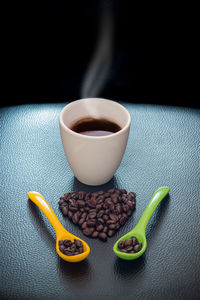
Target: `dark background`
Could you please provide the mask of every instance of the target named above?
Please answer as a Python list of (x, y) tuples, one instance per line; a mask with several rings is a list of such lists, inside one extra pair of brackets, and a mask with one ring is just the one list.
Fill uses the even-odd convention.
[[(116, 100), (140, 103), (158, 103), (174, 105), (199, 106), (198, 101), (200, 95), (199, 88), (199, 50), (197, 46), (198, 34), (197, 7), (183, 3), (179, 8), (165, 3), (161, 4), (141, 1), (123, 1), (119, 0), (107, 1), (103, 0), (91, 1), (48, 1), (44, 1), (9, 2), (5, 13), (4, 30), (5, 36), (3, 61), (5, 68), (3, 75), (5, 92), (2, 101), (2, 105), (42, 102), (65, 102), (89, 96), (97, 96)], [(93, 93), (88, 92), (83, 95), (82, 88), (87, 76), (87, 71), (90, 65), (97, 47), (102, 27), (104, 27), (104, 35), (109, 26), (113, 27), (111, 37), (105, 44), (105, 49), (109, 43), (113, 49), (108, 66), (105, 66), (108, 60), (103, 58), (96, 71), (96, 76), (105, 70), (104, 80), (100, 87)], [(100, 80), (97, 76), (96, 83)]]
[[(199, 38), (198, 9), (191, 4), (149, 3), (142, 1), (87, 1), (30, 1), (26, 3), (8, 1), (6, 10), (2, 10), (4, 18), (1, 37), (3, 82), (1, 92), (1, 105), (10, 107), (2, 107), (0, 111), (1, 129), (0, 165), (1, 177), (0, 183), (1, 223), (0, 248), (0, 299), (43, 299), (98, 300), (165, 299), (169, 300), (180, 299), (198, 299), (200, 292), (200, 247), (199, 222), (200, 218), (199, 197), (199, 136), (200, 121), (198, 109), (174, 106), (199, 106), (199, 50), (197, 43)], [(137, 208), (127, 224), (105, 243), (85, 237), (77, 226), (62, 216), (58, 206), (59, 197), (68, 191), (89, 190), (98, 190), (98, 187), (87, 187), (76, 180), (66, 160), (60, 139), (58, 119), (61, 110), (67, 103), (85, 96), (98, 96), (123, 101), (133, 120), (127, 149), (119, 169), (111, 181), (100, 188), (105, 190), (114, 187), (137, 192)], [(82, 238), (91, 245), (91, 253), (88, 259), (77, 265), (70, 265), (60, 260), (55, 251), (55, 234), (50, 224), (37, 207), (28, 201), (26, 193), (31, 190), (39, 191), (47, 200), (64, 226), (71, 232)], [(114, 242), (136, 225), (154, 191), (163, 184), (171, 187), (169, 196), (161, 203), (148, 225), (147, 232), (148, 246), (144, 256), (133, 262), (122, 261), (116, 258), (112, 250)], [(45, 103), (33, 105), (11, 106), (25, 103)], [(153, 105), (151, 103), (171, 105)]]

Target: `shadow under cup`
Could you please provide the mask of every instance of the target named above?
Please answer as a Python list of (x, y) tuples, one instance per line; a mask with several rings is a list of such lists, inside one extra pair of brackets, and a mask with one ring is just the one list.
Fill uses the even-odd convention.
[[(131, 118), (129, 113), (123, 106), (116, 102), (110, 100), (98, 98), (86, 98), (88, 99), (83, 99), (72, 102), (64, 107), (61, 112), (59, 120), (60, 128), (60, 132), (64, 150), (69, 164), (76, 178), (81, 182), (88, 185), (100, 185), (109, 181), (113, 176), (119, 166), (125, 151), (128, 139), (131, 121)], [(117, 124), (122, 128), (118, 132), (105, 136), (89, 136), (74, 132), (70, 128), (72, 124), (84, 118), (106, 119)]]

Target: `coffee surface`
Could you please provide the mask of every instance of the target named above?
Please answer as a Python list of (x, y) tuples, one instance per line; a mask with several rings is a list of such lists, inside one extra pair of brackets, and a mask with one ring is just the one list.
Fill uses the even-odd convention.
[(80, 120), (74, 123), (70, 128), (72, 130), (76, 132), (84, 135), (93, 136), (104, 136), (112, 134), (121, 130), (121, 127), (116, 123), (107, 119), (97, 119), (89, 117)]

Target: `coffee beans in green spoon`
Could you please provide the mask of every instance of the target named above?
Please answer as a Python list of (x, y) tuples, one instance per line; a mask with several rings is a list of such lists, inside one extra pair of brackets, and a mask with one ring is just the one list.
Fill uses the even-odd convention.
[[(113, 248), (114, 253), (119, 257), (122, 259), (129, 260), (133, 260), (139, 258), (145, 251), (147, 247), (147, 242), (145, 233), (146, 227), (149, 221), (155, 210), (159, 204), (165, 197), (169, 192), (170, 188), (166, 186), (164, 186), (155, 191), (144, 212), (138, 223), (130, 232), (126, 234), (118, 240), (115, 244)], [(138, 247), (136, 249), (135, 245), (131, 244), (131, 241), (129, 241), (130, 245), (121, 247), (119, 246), (123, 244), (127, 245), (127, 240), (133, 240), (133, 238), (136, 238)], [(129, 252), (125, 247), (129, 246)], [(131, 245), (133, 249), (130, 250)], [(133, 253), (130, 251), (134, 251)], [(135, 246), (135, 251), (134, 249)]]

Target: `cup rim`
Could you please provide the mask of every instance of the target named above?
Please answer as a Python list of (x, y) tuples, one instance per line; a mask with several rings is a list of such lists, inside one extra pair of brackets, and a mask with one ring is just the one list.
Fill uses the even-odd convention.
[[(88, 98), (84, 98), (73, 101), (64, 106), (60, 113), (59, 118), (60, 124), (63, 128), (65, 130), (71, 134), (77, 137), (85, 139), (91, 139), (96, 140), (109, 139), (115, 136), (120, 135), (124, 132), (130, 127), (131, 121), (131, 117), (129, 111), (122, 105), (115, 101), (103, 98), (90, 97)], [(105, 100), (103, 101), (111, 102), (120, 107), (127, 115), (127, 121), (124, 127), (117, 132), (111, 134), (106, 136), (93, 136), (83, 135), (72, 130), (64, 124), (63, 117), (65, 111), (71, 106), (79, 102), (88, 100), (89, 99), (94, 99), (98, 101)]]

